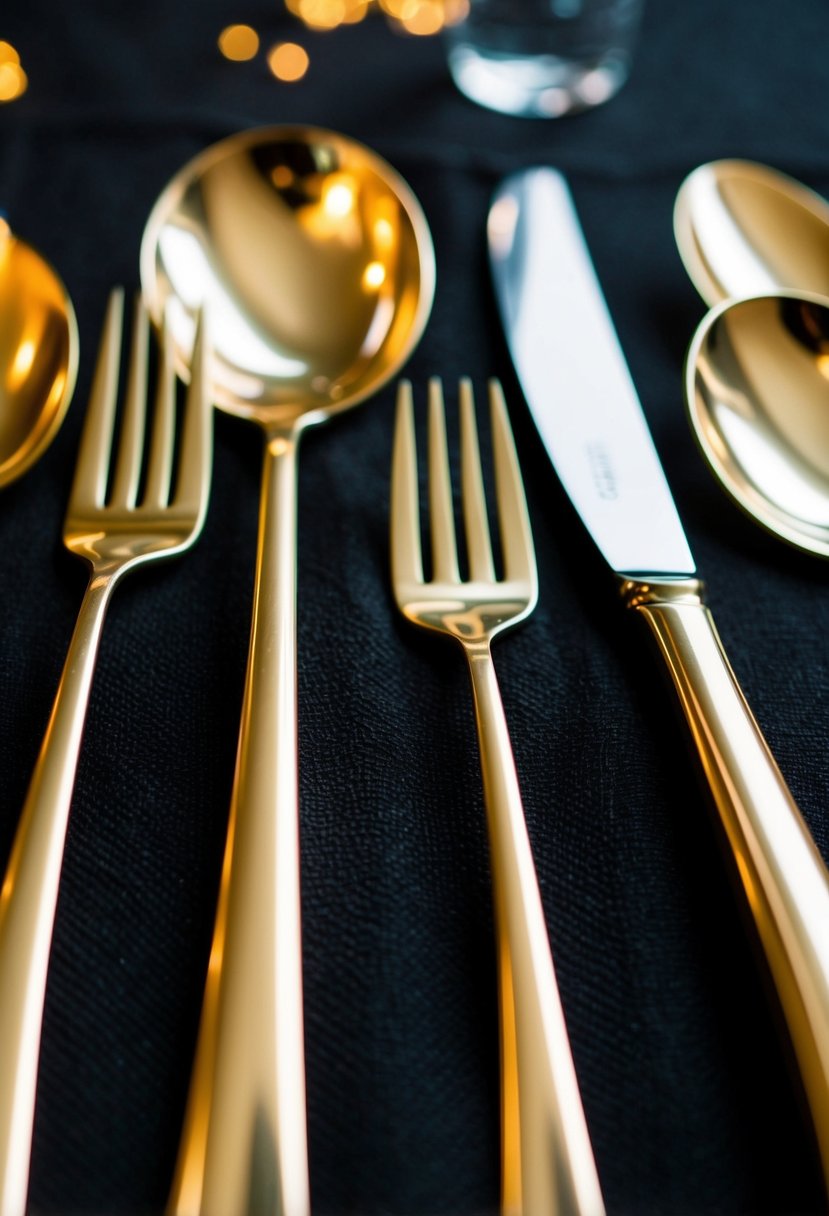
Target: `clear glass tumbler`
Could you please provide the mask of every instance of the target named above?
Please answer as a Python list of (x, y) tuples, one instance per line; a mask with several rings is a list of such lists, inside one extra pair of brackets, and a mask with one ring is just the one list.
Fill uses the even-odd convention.
[(450, 72), (458, 88), (469, 98), (492, 109), (514, 115), (534, 117), (557, 117), (601, 104), (613, 96), (627, 79), (644, 0), (470, 0), (468, 17), (445, 33)]

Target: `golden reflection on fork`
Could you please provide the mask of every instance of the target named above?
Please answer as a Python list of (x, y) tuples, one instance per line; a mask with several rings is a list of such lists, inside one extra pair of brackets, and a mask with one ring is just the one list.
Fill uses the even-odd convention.
[[(130, 366), (117, 455), (112, 455), (123, 315), (123, 292), (115, 291), (110, 299), (63, 532), (65, 546), (88, 562), (91, 572), (50, 718), (22, 812), (0, 896), (0, 1216), (25, 1216), (40, 1043), (48, 966), (69, 812), (91, 685), (105, 614), (114, 588), (126, 572), (152, 560), (171, 557), (191, 547), (201, 531), (208, 503), (212, 458), (212, 406), (207, 392), (206, 345), (201, 328), (196, 340), (179, 444), (175, 445), (175, 384), (171, 341), (165, 331), (142, 494), (139, 501), (147, 425), (147, 315), (141, 303), (136, 305)], [(174, 447), (178, 452), (178, 470), (173, 477)]]
[(503, 1216), (601, 1216), (604, 1208), (560, 1000), (511, 746), (491, 653), (492, 638), (529, 616), (538, 598), (535, 556), (521, 476), (501, 387), (495, 380), (489, 386), (497, 501), (503, 556), (503, 578), (496, 575), (483, 486), (472, 389), (468, 379), (459, 383), (463, 511), (469, 578), (461, 579), (457, 550), (441, 382), (435, 378), (429, 382), (429, 506), (431, 522), (432, 578), (425, 581), (421, 548), (412, 389), (408, 381), (400, 384), (391, 485), (391, 556), (393, 589), (399, 609), (412, 623), (455, 638), (467, 656), (472, 683), (489, 833), (498, 950), (501, 1023), (502, 1207)]

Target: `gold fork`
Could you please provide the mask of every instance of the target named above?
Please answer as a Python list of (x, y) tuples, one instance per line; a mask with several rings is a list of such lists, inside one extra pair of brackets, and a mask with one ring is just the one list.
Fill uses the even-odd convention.
[(565, 1213), (600, 1216), (604, 1208), (559, 996), (507, 726), (490, 651), (493, 636), (527, 618), (537, 602), (537, 579), (533, 544), (519, 466), (500, 384), (491, 380), (489, 390), (497, 501), (505, 576), (496, 577), (485, 501), (471, 383), (464, 378), (459, 387), (462, 497), (469, 577), (461, 579), (456, 543), (441, 380), (429, 382), (429, 501), (431, 524), (432, 579), (425, 582), (421, 550), (415, 437), (411, 384), (400, 384), (392, 469), (391, 502), (391, 557), (394, 594), (400, 611), (413, 623), (450, 636), (461, 644), (468, 660), (472, 682), (490, 843), (499, 966), (501, 1035), (502, 1212), (511, 1216), (561, 1216)]
[[(172, 557), (191, 546), (201, 530), (208, 501), (212, 456), (211, 404), (206, 389), (206, 344), (201, 334), (194, 349), (192, 377), (184, 408), (179, 444), (175, 444), (175, 385), (171, 340), (164, 333), (143, 492), (137, 502), (145, 451), (148, 323), (144, 306), (136, 305), (131, 357), (118, 449), (108, 495), (123, 319), (123, 293), (115, 290), (110, 299), (63, 532), (65, 547), (88, 562), (91, 572), (48, 725), (25, 802), (0, 897), (0, 1215), (22, 1216), (26, 1206), (38, 1063), (46, 980), (67, 824), (92, 677), (106, 610), (114, 587), (127, 571), (152, 560)], [(178, 448), (178, 471), (173, 482), (174, 447)]]

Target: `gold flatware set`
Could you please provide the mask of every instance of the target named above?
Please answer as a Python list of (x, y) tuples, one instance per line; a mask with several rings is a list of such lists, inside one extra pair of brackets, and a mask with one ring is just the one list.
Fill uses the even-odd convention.
[[(273, 127), (232, 135), (194, 158), (164, 188), (147, 222), (140, 257), (143, 298), (136, 306), (123, 405), (117, 409), (124, 295), (110, 298), (63, 530), (65, 548), (86, 560), (91, 575), (0, 892), (0, 1216), (23, 1216), (26, 1208), (44, 998), (63, 854), (89, 695), (107, 606), (123, 574), (140, 565), (181, 554), (198, 540), (209, 504), (213, 405), (262, 429), (264, 452), (252, 624), (226, 848), (189, 1096), (168, 1210), (178, 1216), (309, 1215), (311, 1207), (306, 1120), (298, 808), (296, 603), (298, 446), (305, 431), (370, 398), (399, 372), (425, 330), (435, 292), (435, 257), (426, 217), (408, 185), (374, 152), (336, 133), (307, 127)], [(829, 877), (725, 655), (595, 276), (563, 178), (541, 168), (507, 179), (494, 197), (487, 228), (493, 276), (507, 341), (523, 392), (555, 470), (614, 575), (623, 603), (645, 622), (668, 668), (735, 862), (735, 875), (764, 950), (806, 1092), (829, 1188)], [(531, 616), (538, 594), (535, 551), (516, 449), (500, 382), (488, 384), (495, 485), (488, 508), (472, 383), (458, 385), (461, 473), (458, 537), (441, 381), (428, 382), (428, 509), (420, 507), (413, 386), (399, 383), (390, 483), (390, 582), (397, 608), (411, 624), (455, 641), (466, 656), (471, 680), (490, 849), (500, 1011), (501, 1205), (504, 1216), (603, 1216), (604, 1204), (570, 1045), (539, 888), (491, 647), (492, 639)], [(786, 264), (761, 222), (800, 207), (813, 248), (826, 246), (829, 206), (796, 184), (746, 162), (721, 162), (692, 174), (677, 199), (676, 234), (684, 260), (710, 310), (689, 346), (685, 399), (701, 449), (732, 496), (770, 530), (814, 552), (829, 556), (829, 462), (803, 454), (829, 450), (826, 423), (829, 291), (802, 250)], [(0, 486), (24, 472), (48, 446), (72, 397), (78, 360), (76, 323), (68, 294), (43, 260), (0, 225), (0, 309), (11, 309), (0, 345), (0, 362), (13, 370), (0, 387)], [(157, 388), (147, 390), (150, 322), (159, 334)], [(798, 408), (782, 420), (782, 391)]]

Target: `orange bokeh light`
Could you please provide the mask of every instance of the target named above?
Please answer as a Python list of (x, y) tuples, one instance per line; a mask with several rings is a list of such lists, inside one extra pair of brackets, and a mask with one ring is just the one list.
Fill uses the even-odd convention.
[(309, 66), (309, 57), (304, 48), (293, 42), (284, 42), (275, 45), (268, 54), (268, 66), (275, 77), (284, 82), (296, 82), (305, 76)]
[(318, 31), (335, 29), (342, 25), (359, 23), (372, 10), (380, 10), (391, 20), (392, 24), (412, 34), (423, 35), (435, 34), (448, 25), (456, 24), (469, 16), (470, 0), (283, 0), (285, 7), (308, 27)]
[(8, 102), (14, 100), (22, 95), (28, 86), (28, 77), (17, 61), (7, 60), (0, 63), (0, 102)]
[(420, 0), (401, 15), (400, 20), (405, 30), (409, 33), (417, 35), (430, 35), (438, 33), (445, 25), (444, 6), (441, 0)]
[(237, 24), (226, 27), (219, 36), (218, 45), (221, 52), (227, 59), (239, 62), (252, 60), (258, 52), (260, 43), (258, 34), (253, 28), (247, 25)]

